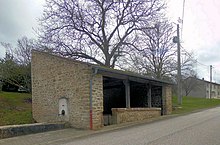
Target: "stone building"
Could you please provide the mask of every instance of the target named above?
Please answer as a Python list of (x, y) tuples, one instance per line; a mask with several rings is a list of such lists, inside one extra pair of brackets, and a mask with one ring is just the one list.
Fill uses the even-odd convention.
[(220, 84), (212, 82), (207, 81), (203, 79), (201, 79), (194, 77), (189, 77), (183, 80), (183, 95), (188, 96), (200, 98), (209, 98), (220, 99)]
[(172, 112), (172, 92), (170, 83), (133, 73), (107, 68), (92, 64), (77, 61), (33, 50), (32, 53), (32, 100), (33, 118), (38, 122), (57, 122), (61, 121), (68, 122), (72, 127), (88, 129), (97, 129), (101, 128), (105, 125), (134, 121), (143, 120), (162, 115), (169, 114)]

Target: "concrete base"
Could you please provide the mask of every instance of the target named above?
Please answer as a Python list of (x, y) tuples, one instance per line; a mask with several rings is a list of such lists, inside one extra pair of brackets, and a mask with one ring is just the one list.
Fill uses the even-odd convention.
[(104, 116), (103, 114), (104, 122), (104, 126), (111, 125), (112, 125), (112, 115), (110, 114), (105, 114)]
[(16, 136), (29, 134), (34, 133), (44, 132), (48, 131), (61, 129), (66, 128), (66, 125), (63, 123), (55, 124), (57, 123), (52, 124), (42, 123), (38, 123), (34, 124), (31, 124), (17, 125), (1, 126), (0, 129), (0, 139), (12, 137)]

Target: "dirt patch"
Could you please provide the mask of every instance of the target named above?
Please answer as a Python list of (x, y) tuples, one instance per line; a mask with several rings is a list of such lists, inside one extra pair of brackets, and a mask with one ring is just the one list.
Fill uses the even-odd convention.
[(26, 98), (25, 97), (24, 102), (30, 104), (32, 103), (32, 99), (30, 98)]

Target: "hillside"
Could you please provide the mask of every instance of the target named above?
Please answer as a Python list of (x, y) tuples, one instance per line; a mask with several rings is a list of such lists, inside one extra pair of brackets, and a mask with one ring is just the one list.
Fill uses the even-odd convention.
[(32, 110), (31, 105), (31, 94), (23, 93), (5, 92), (0, 92), (0, 126), (6, 125), (17, 124), (21, 124), (32, 123), (33, 121), (31, 111)]

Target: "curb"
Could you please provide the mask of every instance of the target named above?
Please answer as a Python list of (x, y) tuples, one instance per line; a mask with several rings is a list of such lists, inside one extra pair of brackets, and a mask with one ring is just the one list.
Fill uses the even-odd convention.
[(8, 138), (17, 136), (26, 135), (34, 133), (39, 133), (49, 131), (62, 129), (66, 128), (65, 124), (63, 123), (38, 123), (34, 124), (30, 124), (16, 125), (1, 126), (0, 129), (0, 139)]

